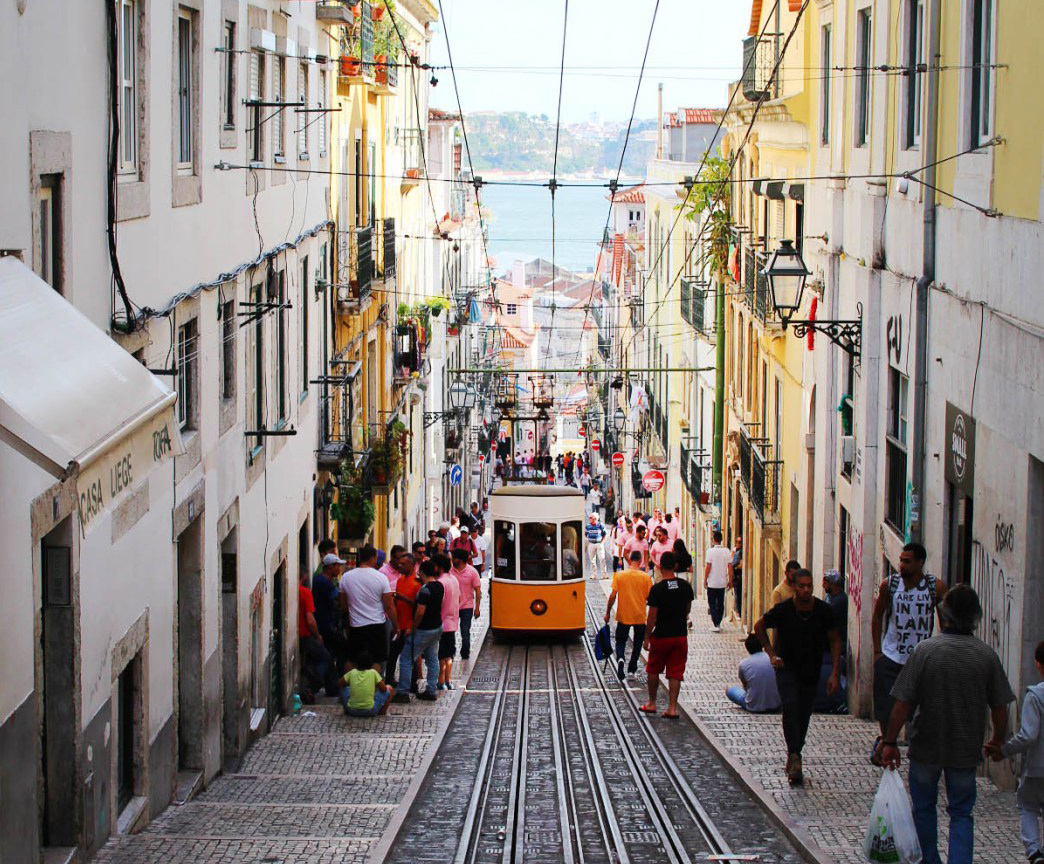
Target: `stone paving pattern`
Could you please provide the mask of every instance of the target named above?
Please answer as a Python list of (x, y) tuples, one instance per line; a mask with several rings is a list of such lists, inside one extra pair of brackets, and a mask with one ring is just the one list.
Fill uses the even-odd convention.
[[(171, 806), (139, 834), (110, 840), (94, 860), (100, 864), (319, 864), (363, 864), (381, 838), (428, 752), (440, 744), (435, 735), (456, 705), (458, 694), (443, 693), (435, 704), (415, 700), (409, 705), (392, 705), (387, 716), (374, 718), (348, 718), (334, 699), (321, 699), (318, 705), (304, 706), (300, 715), (280, 718), (272, 732), (257, 742), (246, 754), (238, 773), (218, 776), (197, 798), (180, 807)], [(471, 664), (455, 661), (454, 682), (462, 688), (485, 636), (488, 606), (472, 628), (473, 652)]]
[[(868, 763), (868, 754), (878, 731), (877, 723), (850, 716), (814, 714), (802, 760), (806, 779), (804, 787), (790, 787), (783, 772), (786, 756), (779, 715), (755, 715), (736, 707), (724, 697), (726, 687), (738, 683), (738, 663), (747, 655), (741, 641), (747, 633), (740, 624), (725, 620), (721, 634), (712, 632), (704, 598), (697, 598), (693, 608), (694, 629), (690, 630), (687, 680), (683, 683), (680, 701), (704, 723), (729, 758), (752, 774), (779, 808), (810, 834), (827, 858), (845, 864), (863, 864), (862, 843), (881, 771)], [(979, 778), (975, 811), (975, 860), (984, 864), (1011, 864), (1025, 860), (1021, 842), (1014, 793), (1000, 790), (988, 778)], [(945, 861), (946, 830), (945, 793), (940, 789), (940, 853)], [(596, 581), (607, 597), (610, 589), (609, 579)], [(604, 614), (604, 606), (599, 607), (597, 591), (591, 591), (592, 604)]]

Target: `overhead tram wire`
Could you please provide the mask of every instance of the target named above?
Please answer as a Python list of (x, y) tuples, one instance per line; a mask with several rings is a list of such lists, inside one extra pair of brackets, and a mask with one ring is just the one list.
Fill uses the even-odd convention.
[[(561, 125), (561, 111), (564, 80), (566, 42), (569, 7), (569, 0), (565, 0), (564, 9), (558, 102), (556, 120), (552, 178), (550, 183), (551, 207), (551, 244), (552, 258), (551, 277), (553, 286), (556, 279), (556, 215), (557, 163)], [(545, 354), (545, 364), (548, 360), (554, 331), (554, 321), (557, 304), (555, 300), (555, 291), (552, 287), (551, 298), (551, 314), (548, 331), (548, 339)]]
[[(783, 42), (771, 73), (766, 83), (766, 88), (773, 83), (791, 42), (810, 0), (803, 0), (795, 18), (793, 26)], [(707, 223), (706, 221), (687, 251), (682, 265), (662, 296), (658, 301), (652, 315), (657, 313), (667, 298), (691, 259), (692, 252), (705, 232)], [(747, 125), (743, 139), (735, 150), (728, 166), (728, 176), (744, 149), (751, 134), (758, 115), (766, 100), (762, 99), (757, 102)], [(656, 260), (657, 265), (684, 210), (680, 207), (678, 213)], [(718, 182), (718, 188), (714, 195), (712, 205), (720, 203), (722, 191), (730, 181), (727, 177)], [(627, 345), (633, 344), (637, 330)], [(730, 100), (730, 108), (732, 100), (739, 88), (735, 89)], [(728, 110), (722, 115), (722, 123)], [(771, 15), (766, 17), (766, 26)]]

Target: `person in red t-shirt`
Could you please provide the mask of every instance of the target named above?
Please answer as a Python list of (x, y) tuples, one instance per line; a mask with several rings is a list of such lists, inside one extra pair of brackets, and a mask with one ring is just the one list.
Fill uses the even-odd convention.
[(309, 572), (302, 568), (299, 579), (298, 612), (298, 625), (302, 662), (302, 674), (314, 692), (326, 685), (328, 695), (337, 692), (336, 677), (333, 673), (330, 653), (325, 646), (315, 618), (315, 607), (313, 595), (308, 585)]
[(450, 544), (449, 554), (457, 550), (463, 550), (466, 554), (467, 558), (466, 560), (470, 561), (478, 555), (478, 551), (470, 535), (470, 530), (468, 526), (462, 525), (460, 529), (460, 536), (454, 539)]
[(387, 667), (388, 677), (394, 684), (398, 661), (404, 644), (412, 626), (417, 595), (421, 586), (417, 572), (417, 563), (414, 555), (403, 552), (396, 559), (396, 569), (399, 575), (394, 588), (394, 601), (400, 634), (390, 645), (389, 661)]

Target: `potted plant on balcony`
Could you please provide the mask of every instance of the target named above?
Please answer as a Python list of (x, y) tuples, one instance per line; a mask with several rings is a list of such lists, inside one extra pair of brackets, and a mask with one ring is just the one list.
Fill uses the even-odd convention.
[(443, 297), (433, 297), (426, 301), (433, 317), (439, 317), (442, 311), (450, 308), (450, 304), (447, 298)]
[(377, 82), (383, 84), (388, 84), (388, 64), (397, 64), (400, 44), (401, 22), (394, 8), (394, 4), (389, 1), (390, 15), (384, 15), (386, 9), (382, 0), (379, 4), (372, 7), (371, 16), (374, 22), (373, 35), (373, 44), (375, 75)]
[(330, 506), (330, 516), (338, 523), (338, 533), (341, 539), (361, 539), (367, 536), (374, 519), (374, 508), (372, 498), (362, 485), (358, 472), (344, 463), (342, 467), (342, 475), (344, 479), (338, 491), (338, 499)]
[[(340, 60), (340, 75), (347, 77), (357, 77), (362, 74), (361, 53), (361, 42), (358, 23), (354, 28), (346, 27), (342, 28), (342, 34), (340, 42), (341, 55)], [(353, 11), (358, 15), (359, 3)]]

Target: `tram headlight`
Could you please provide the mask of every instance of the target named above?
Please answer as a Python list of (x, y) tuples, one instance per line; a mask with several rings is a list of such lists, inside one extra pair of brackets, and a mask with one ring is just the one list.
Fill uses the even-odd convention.
[(541, 599), (534, 599), (530, 605), (530, 609), (533, 614), (537, 616), (540, 616), (546, 613), (548, 607), (546, 602)]

